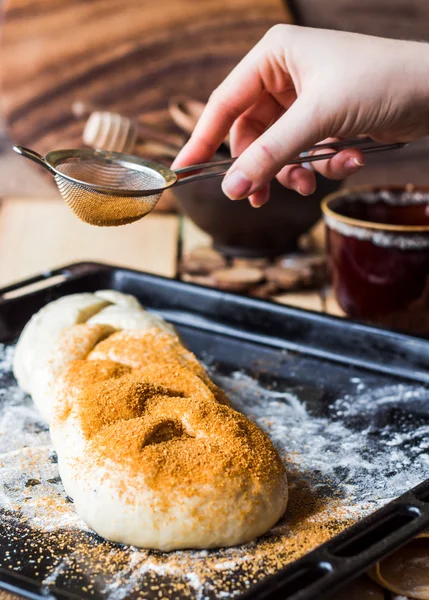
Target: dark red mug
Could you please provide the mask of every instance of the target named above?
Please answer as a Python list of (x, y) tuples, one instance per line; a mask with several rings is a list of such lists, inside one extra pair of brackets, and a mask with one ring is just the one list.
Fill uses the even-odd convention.
[(327, 230), (327, 240), (333, 286), (338, 303), (348, 316), (417, 335), (429, 336), (429, 188), (409, 186), (367, 186), (341, 190), (326, 197), (321, 205)]

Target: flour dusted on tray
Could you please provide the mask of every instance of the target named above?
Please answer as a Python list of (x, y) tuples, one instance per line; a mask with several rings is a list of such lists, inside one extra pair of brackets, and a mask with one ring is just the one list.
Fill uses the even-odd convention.
[[(422, 386), (409, 386), (401, 384), (370, 389), (358, 378), (350, 379), (356, 386), (356, 393), (336, 400), (331, 406), (332, 419), (316, 418), (310, 415), (295, 395), (288, 392), (282, 394), (264, 390), (252, 379), (237, 372), (233, 377), (236, 383), (236, 393), (232, 397), (235, 408), (243, 411), (263, 429), (268, 432), (275, 445), (286, 453), (292, 453), (295, 465), (305, 472), (318, 472), (327, 480), (335, 483), (341, 491), (343, 508), (347, 510), (349, 516), (360, 516), (369, 509), (373, 510), (394, 499), (429, 476), (428, 436), (429, 422), (416, 423), (411, 432), (404, 419), (403, 431), (394, 431), (390, 421), (384, 422), (387, 407), (392, 412), (405, 405), (415, 412), (425, 413), (429, 406), (429, 390)], [(357, 431), (349, 426), (357, 419), (364, 421), (364, 427)], [(248, 396), (259, 393), (264, 401), (247, 402)], [(228, 384), (222, 379), (220, 385)]]
[[(175, 551), (167, 554), (137, 549), (107, 542), (90, 532), (76, 514), (62, 487), (47, 431), (32, 402), (17, 386), (11, 374), (13, 347), (0, 345), (0, 506), (4, 537), (8, 547), (1, 559), (1, 566), (15, 569), (48, 585), (59, 585), (89, 598), (95, 594), (113, 600), (129, 598), (193, 598), (197, 599), (232, 598), (251, 585), (322, 543), (369, 512), (379, 507), (429, 476), (429, 460), (426, 455), (429, 425), (423, 417), (429, 405), (429, 390), (423, 387), (400, 385), (371, 389), (359, 377), (350, 380), (356, 391), (334, 401), (330, 407), (330, 418), (312, 416), (297, 390), (281, 392), (266, 389), (246, 374), (239, 372), (226, 376), (212, 371), (213, 379), (225, 389), (233, 404), (268, 433), (285, 461), (290, 481), (290, 503), (285, 517), (267, 534), (255, 542), (240, 547), (210, 551)], [(392, 430), (392, 424), (383, 421), (386, 407), (392, 412), (401, 409), (405, 427)], [(423, 416), (412, 429), (406, 426), (407, 414), (404, 405)], [(353, 427), (361, 419), (363, 427)]]

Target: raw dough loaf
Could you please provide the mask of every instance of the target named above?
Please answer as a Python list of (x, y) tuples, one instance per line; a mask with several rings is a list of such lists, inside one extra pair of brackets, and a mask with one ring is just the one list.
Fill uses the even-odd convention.
[(88, 526), (109, 540), (166, 551), (187, 548), (210, 548), (245, 543), (266, 532), (285, 512), (287, 501), (287, 481), (283, 465), (270, 440), (256, 425), (230, 407), (223, 393), (210, 379), (196, 357), (183, 346), (171, 325), (143, 309), (135, 298), (107, 290), (91, 294), (76, 294), (54, 301), (33, 316), (23, 331), (16, 348), (14, 371), (19, 382), (32, 396), (50, 426), (52, 441), (57, 452), (60, 475), (68, 495), (73, 498), (76, 510)]

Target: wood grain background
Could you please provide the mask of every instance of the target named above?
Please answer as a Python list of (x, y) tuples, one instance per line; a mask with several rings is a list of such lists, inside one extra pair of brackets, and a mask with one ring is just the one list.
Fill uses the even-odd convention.
[[(76, 120), (70, 111), (73, 100), (85, 100), (132, 116), (145, 114), (145, 119), (166, 128), (173, 128), (165, 107), (171, 95), (186, 94), (205, 100), (213, 89), (268, 28), (278, 22), (295, 20), (304, 25), (343, 29), (396, 37), (429, 39), (429, 0), (288, 0), (289, 11), (284, 0), (147, 0), (6, 0), (4, 16), (0, 13), (0, 82), (2, 93), (0, 98), (10, 139), (17, 143), (26, 144), (42, 152), (61, 147), (82, 145), (81, 137), (85, 119)], [(366, 168), (347, 180), (347, 184), (428, 183), (429, 141), (423, 140), (398, 152), (370, 157)], [(9, 176), (0, 180), (0, 194), (11, 195), (56, 193), (50, 177), (42, 178), (39, 168), (15, 156), (9, 151), (0, 164), (0, 172)]]
[(0, 42), (1, 64), (2, 105), (6, 125), (14, 142), (33, 147), (42, 153), (60, 147), (81, 145), (82, 120), (77, 122), (70, 110), (74, 100), (83, 100), (131, 116), (144, 114), (148, 121), (168, 127), (169, 121), (166, 109), (169, 98), (177, 94), (185, 94), (204, 100), (239, 60), (274, 23), (290, 20), (281, 0), (63, 0), (10, 0), (5, 3), (3, 34)]

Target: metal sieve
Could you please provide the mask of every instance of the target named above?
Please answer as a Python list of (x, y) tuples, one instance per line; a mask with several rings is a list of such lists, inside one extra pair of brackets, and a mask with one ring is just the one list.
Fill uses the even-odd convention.
[(92, 225), (105, 226), (115, 226), (133, 222), (143, 217), (153, 209), (164, 190), (175, 184), (178, 178), (175, 172), (161, 164), (126, 154), (90, 149), (80, 149), (62, 150), (50, 152), (44, 157), (34, 151), (18, 146), (14, 146), (15, 151), (39, 164), (49, 171), (54, 177), (61, 195), (68, 206), (81, 220)]
[[(53, 151), (43, 156), (32, 150), (19, 146), (14, 146), (15, 151), (47, 169), (54, 177), (62, 197), (71, 210), (84, 222), (100, 226), (113, 226), (126, 224), (138, 220), (153, 210), (163, 191), (173, 186), (190, 183), (208, 178), (224, 175), (236, 159), (232, 158), (189, 166), (175, 171), (159, 163), (128, 154), (92, 149), (73, 149)], [(371, 140), (362, 138), (357, 140), (326, 143), (311, 147), (309, 151), (326, 148), (339, 150), (348, 147), (358, 146), (364, 152), (375, 152), (402, 147), (405, 144), (391, 144), (377, 145)], [(287, 164), (307, 163), (318, 160), (325, 160), (334, 156), (337, 152), (329, 152), (322, 154), (312, 155), (304, 154)], [(181, 178), (183, 174), (195, 172), (202, 171), (198, 173)]]

